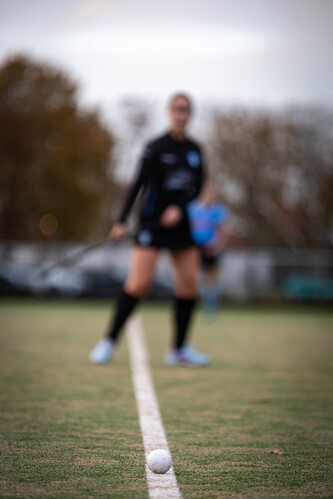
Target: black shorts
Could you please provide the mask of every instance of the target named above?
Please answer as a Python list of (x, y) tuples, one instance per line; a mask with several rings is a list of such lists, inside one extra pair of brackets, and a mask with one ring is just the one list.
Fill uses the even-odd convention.
[(135, 244), (141, 247), (149, 247), (162, 248), (174, 250), (183, 249), (195, 246), (195, 244), (192, 238), (188, 222), (186, 221), (174, 228), (162, 228), (150, 229), (143, 226), (139, 228), (135, 237)]
[(212, 256), (211, 255), (207, 255), (204, 248), (201, 248), (201, 264), (203, 268), (209, 269), (213, 268), (217, 266), (222, 253)]
[(201, 255), (201, 264), (203, 268), (215, 268), (218, 262), (218, 257), (216, 256), (208, 256), (203, 253)]

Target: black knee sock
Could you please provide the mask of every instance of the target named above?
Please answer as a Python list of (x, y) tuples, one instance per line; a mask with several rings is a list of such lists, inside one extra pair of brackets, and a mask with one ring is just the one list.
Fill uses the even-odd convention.
[(113, 320), (110, 325), (109, 329), (106, 336), (114, 341), (117, 341), (120, 332), (125, 322), (135, 307), (139, 300), (139, 299), (126, 293), (124, 290), (122, 290), (117, 302), (117, 306)]
[(175, 349), (180, 349), (185, 343), (186, 338), (189, 328), (190, 320), (196, 303), (196, 299), (189, 299), (176, 297), (174, 301), (174, 308), (175, 306), (174, 314), (175, 328), (174, 345), (173, 345)]

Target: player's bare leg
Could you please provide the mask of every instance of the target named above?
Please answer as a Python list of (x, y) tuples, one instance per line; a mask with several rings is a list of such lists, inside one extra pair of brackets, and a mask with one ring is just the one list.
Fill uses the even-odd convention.
[(129, 275), (118, 299), (116, 310), (111, 322), (106, 336), (98, 342), (90, 354), (90, 360), (94, 363), (102, 364), (108, 362), (112, 357), (116, 343), (120, 333), (126, 321), (133, 311), (139, 300), (145, 296), (149, 289), (151, 284), (158, 256), (158, 250), (155, 248), (147, 248), (136, 246), (132, 251)]
[(138, 246), (133, 248), (131, 256), (130, 270), (124, 288), (126, 293), (139, 299), (143, 298), (147, 293), (151, 285), (158, 257), (159, 251), (157, 248), (147, 247), (147, 248)]
[(218, 267), (216, 264), (212, 264), (203, 268), (202, 273), (202, 294), (203, 308), (205, 315), (209, 318), (214, 318), (218, 312), (219, 305), (218, 286)]

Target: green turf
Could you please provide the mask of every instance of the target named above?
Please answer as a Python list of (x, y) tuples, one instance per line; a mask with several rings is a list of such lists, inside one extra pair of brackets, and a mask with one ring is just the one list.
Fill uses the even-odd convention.
[[(161, 361), (170, 339), (169, 305), (146, 305), (141, 308), (157, 394), (179, 485), (184, 498), (219, 497), (333, 497), (332, 472), (332, 380), (333, 315), (327, 309), (311, 308), (270, 309), (258, 308), (230, 308), (222, 311), (216, 321), (206, 322), (199, 314), (193, 332), (193, 342), (213, 356), (213, 364), (207, 369), (166, 368)], [(122, 342), (113, 365), (98, 367), (89, 365), (87, 353), (104, 328), (109, 316), (109, 306), (106, 302), (2, 300), (0, 304), (1, 436), (0, 497), (84, 497), (147, 498), (143, 450), (129, 370), (126, 343)], [(271, 450), (280, 450), (281, 454), (272, 454)]]

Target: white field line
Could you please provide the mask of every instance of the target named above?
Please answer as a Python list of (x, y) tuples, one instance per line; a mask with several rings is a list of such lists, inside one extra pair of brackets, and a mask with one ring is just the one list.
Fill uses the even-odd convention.
[[(137, 405), (146, 458), (152, 450), (160, 448), (169, 451), (165, 433), (162, 423), (157, 400), (150, 371), (147, 354), (144, 341), (142, 323), (137, 315), (128, 321), (127, 330), (127, 334), (130, 356), (130, 360), (132, 372), (132, 379)], [(155, 474), (149, 470), (146, 462), (146, 473), (150, 499), (172, 499), (181, 498), (173, 468), (173, 466), (166, 474)]]

